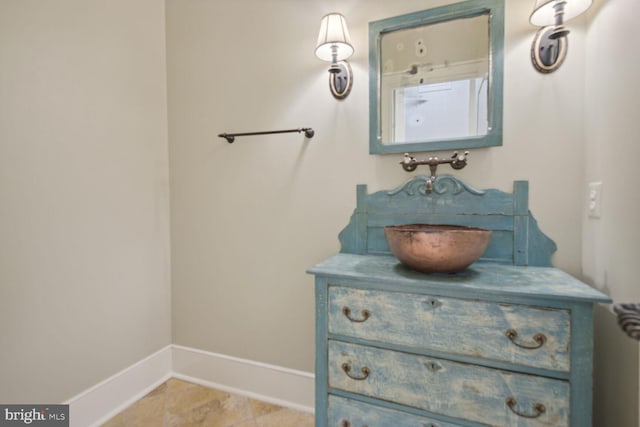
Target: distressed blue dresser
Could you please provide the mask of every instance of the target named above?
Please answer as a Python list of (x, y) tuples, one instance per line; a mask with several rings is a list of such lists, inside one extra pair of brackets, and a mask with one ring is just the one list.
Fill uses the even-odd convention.
[[(451, 175), (438, 177), (431, 193), (425, 191), (426, 177), (417, 176), (396, 190), (367, 194), (366, 186), (357, 186), (357, 205), (350, 222), (340, 235), (342, 251), (308, 270), (316, 276), (316, 427), (352, 427), (591, 426), (593, 325), (593, 305), (610, 302), (608, 297), (550, 265), (555, 244), (540, 231), (528, 208), (528, 182), (515, 181), (513, 193), (490, 190), (476, 190)], [(451, 224), (483, 227), (493, 230), (492, 239), (482, 259), (463, 272), (452, 274), (423, 274), (406, 268), (390, 255), (383, 233), (384, 225), (410, 223)]]

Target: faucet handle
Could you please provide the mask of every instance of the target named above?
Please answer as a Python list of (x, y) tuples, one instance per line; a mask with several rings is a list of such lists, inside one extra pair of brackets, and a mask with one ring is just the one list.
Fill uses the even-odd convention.
[(410, 172), (414, 171), (417, 167), (418, 163), (415, 157), (411, 156), (409, 153), (405, 153), (403, 159), (400, 163), (405, 171)]
[(460, 155), (457, 151), (452, 154), (452, 159), (454, 159), (451, 163), (451, 167), (454, 169), (458, 170), (464, 168), (467, 164), (467, 157), (469, 153), (469, 151), (465, 151), (464, 154)]

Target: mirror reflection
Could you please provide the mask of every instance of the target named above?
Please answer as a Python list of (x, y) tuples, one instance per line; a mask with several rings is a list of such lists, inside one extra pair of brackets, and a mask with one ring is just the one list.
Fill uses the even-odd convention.
[(503, 44), (504, 40), (504, 0), (468, 0), (461, 2), (376, 21), (369, 23), (370, 55), (370, 153), (375, 154), (464, 149), (502, 145)]
[[(381, 36), (381, 136), (384, 144), (411, 143), (442, 139), (451, 139), (486, 135), (488, 130), (489, 25), (488, 14), (475, 17), (460, 19), (389, 32)], [(455, 43), (447, 42), (456, 39)]]

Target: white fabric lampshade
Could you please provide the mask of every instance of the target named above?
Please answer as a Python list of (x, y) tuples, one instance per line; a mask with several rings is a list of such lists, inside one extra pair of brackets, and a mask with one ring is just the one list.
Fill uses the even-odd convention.
[(565, 22), (579, 15), (588, 9), (591, 5), (593, 0), (536, 0), (533, 12), (530, 17), (531, 24), (538, 26), (546, 26), (555, 24), (555, 12), (554, 5), (559, 1), (565, 1), (563, 19)]
[(337, 46), (337, 61), (345, 60), (352, 55), (354, 51), (344, 16), (338, 13), (326, 14), (322, 19), (317, 45), (315, 52), (316, 56), (321, 59), (327, 61), (332, 61), (332, 47)]
[(559, 1), (565, 1), (563, 20), (567, 21), (579, 15), (590, 7), (594, 0), (536, 0), (536, 4), (533, 8), (533, 12), (529, 20), (532, 24), (541, 27), (548, 25), (553, 25), (557, 22), (555, 16), (556, 10), (552, 7)]

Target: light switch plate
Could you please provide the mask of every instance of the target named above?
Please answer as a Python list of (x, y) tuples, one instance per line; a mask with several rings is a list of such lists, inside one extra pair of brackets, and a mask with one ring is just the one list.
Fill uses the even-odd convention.
[(588, 197), (588, 214), (589, 218), (597, 219), (601, 218), (602, 192), (602, 182), (589, 182)]

